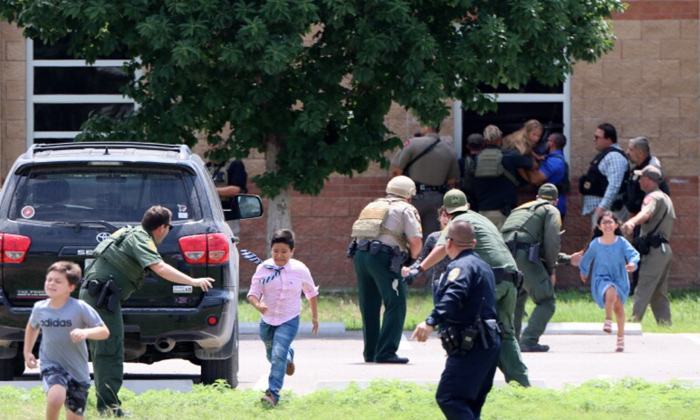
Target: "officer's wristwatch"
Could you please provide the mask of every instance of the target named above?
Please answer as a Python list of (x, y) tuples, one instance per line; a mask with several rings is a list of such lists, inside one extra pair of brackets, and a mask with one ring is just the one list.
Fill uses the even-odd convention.
[(425, 322), (428, 326), (433, 327), (435, 327), (437, 324), (436, 320), (432, 317), (430, 316), (426, 318)]

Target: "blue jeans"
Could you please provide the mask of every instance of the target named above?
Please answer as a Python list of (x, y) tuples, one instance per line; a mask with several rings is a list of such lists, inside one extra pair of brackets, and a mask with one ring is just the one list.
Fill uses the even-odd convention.
[(291, 347), (292, 342), (296, 336), (298, 331), (300, 321), (298, 316), (278, 326), (273, 326), (266, 323), (261, 319), (260, 322), (260, 336), (265, 346), (267, 359), (271, 364), (271, 369), (269, 377), (269, 383), (267, 391), (274, 396), (275, 400), (279, 401), (279, 393), (283, 385), (286, 368), (288, 362), (293, 362), (294, 351)]

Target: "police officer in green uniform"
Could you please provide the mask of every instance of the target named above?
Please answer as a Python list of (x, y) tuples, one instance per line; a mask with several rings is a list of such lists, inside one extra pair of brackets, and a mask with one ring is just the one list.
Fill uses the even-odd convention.
[(670, 197), (660, 189), (660, 184), (664, 178), (662, 173), (656, 166), (649, 165), (640, 170), (635, 170), (634, 174), (639, 177), (639, 185), (646, 194), (640, 212), (622, 226), (623, 232), (631, 235), (636, 225), (641, 227), (640, 237), (635, 239), (634, 244), (642, 256), (639, 265), (639, 277), (637, 287), (634, 294), (634, 302), (631, 322), (641, 322), (649, 303), (658, 324), (671, 326), (671, 310), (667, 292), (669, 275), (673, 254), (669, 241), (672, 235), (674, 221), (676, 217), (674, 207)]
[(121, 400), (117, 397), (123, 381), (124, 337), (121, 303), (129, 298), (133, 292), (140, 287), (148, 269), (163, 278), (172, 282), (199, 287), (205, 291), (209, 290), (214, 279), (208, 278), (193, 278), (164, 263), (155, 245), (161, 243), (170, 231), (172, 214), (169, 209), (159, 206), (152, 206), (144, 215), (140, 226), (135, 228), (128, 226), (118, 230), (97, 246), (94, 252), (95, 260), (86, 268), (79, 298), (95, 308), (110, 331), (110, 337), (106, 340), (88, 342), (93, 365), (94, 379), (97, 396), (97, 408), (102, 413), (122, 417), (124, 414), (120, 407)]
[[(409, 177), (399, 176), (390, 180), (386, 187), (387, 197), (373, 201), (363, 209), (358, 219), (353, 225), (352, 240), (347, 256), (354, 256), (354, 264), (358, 285), (360, 309), (363, 321), (364, 357), (365, 362), (388, 363), (408, 363), (408, 359), (397, 355), (406, 314), (406, 284), (400, 281), (401, 266), (408, 255), (415, 259), (419, 254), (422, 247), (421, 225), (417, 210), (409, 203), (415, 192), (415, 185)], [(383, 303), (384, 313), (380, 328), (380, 311)]]
[(460, 173), (454, 146), (439, 137), (439, 127), (421, 127), (420, 136), (405, 141), (402, 149), (392, 158), (392, 175), (404, 175), (409, 177), (415, 182), (417, 192), (412, 202), (419, 213), (421, 220), (424, 238), (436, 231), (440, 230), (440, 225), (435, 216), (437, 210), (442, 204), (443, 193), (449, 188), (458, 186)]
[[(236, 195), (247, 193), (247, 174), (243, 162), (231, 159), (222, 163), (216, 163), (213, 161), (208, 162), (206, 166), (215, 184), (217, 192), (221, 199), (223, 208), (228, 209), (232, 208), (232, 200)], [(239, 236), (240, 230), (240, 220), (230, 220), (226, 222), (231, 228), (235, 236)]]
[[(539, 338), (544, 333), (547, 324), (555, 312), (555, 300), (554, 285), (556, 281), (555, 272), (560, 251), (560, 239), (561, 217), (556, 205), (559, 190), (552, 184), (546, 183), (539, 188), (536, 200), (526, 203), (515, 209), (507, 219), (501, 230), (504, 239), (515, 259), (518, 267), (524, 276), (523, 286), (519, 294), (515, 310), (515, 329), (516, 337), (520, 337), (520, 348), (522, 352), (547, 352), (550, 346), (539, 344)], [(536, 306), (529, 318), (528, 327), (520, 334), (525, 305), (529, 295)]]
[[(469, 209), (469, 204), (465, 195), (461, 190), (453, 189), (446, 193), (444, 199), (444, 206), (451, 219), (447, 227), (456, 222), (468, 222), (473, 226), (476, 243), (474, 250), (478, 256), (488, 264), (494, 272), (496, 285), (496, 300), (498, 319), (502, 326), (502, 344), (498, 360), (498, 368), (502, 371), (507, 382), (514, 381), (525, 387), (530, 387), (527, 367), (523, 362), (519, 347), (515, 337), (513, 321), (515, 307), (518, 291), (516, 286), (519, 282), (521, 277), (516, 264), (500, 233), (492, 222), (480, 214)], [(431, 254), (420, 263), (411, 267), (411, 271), (406, 271), (408, 279), (429, 268), (446, 256), (446, 228)]]

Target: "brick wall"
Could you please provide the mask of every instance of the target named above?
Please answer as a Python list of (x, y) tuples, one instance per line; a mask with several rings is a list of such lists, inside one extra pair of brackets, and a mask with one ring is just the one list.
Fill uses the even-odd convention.
[(26, 137), (25, 133), (26, 113), (25, 41), (20, 30), (16, 26), (0, 21), (0, 161), (0, 172), (2, 181), (16, 158), (26, 150)]

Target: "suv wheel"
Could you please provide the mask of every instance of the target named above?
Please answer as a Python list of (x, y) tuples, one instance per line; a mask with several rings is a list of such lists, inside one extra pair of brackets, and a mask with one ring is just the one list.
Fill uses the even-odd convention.
[(227, 359), (209, 360), (201, 360), (201, 383), (207, 385), (213, 384), (219, 379), (224, 379), (232, 388), (236, 388), (238, 384), (239, 356), (239, 342), (238, 319), (236, 319), (234, 326), (234, 334), (232, 338), (234, 347), (233, 353), (231, 357)]
[(0, 359), (0, 381), (12, 381), (14, 378), (14, 367), (15, 361), (14, 357), (9, 359)]
[(13, 368), (13, 372), (16, 377), (23, 375), (26, 366), (22, 352), (19, 349), (17, 354), (13, 360), (14, 365)]

